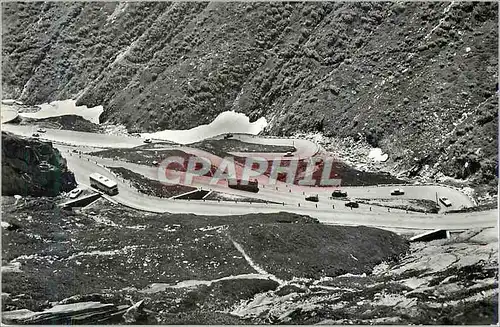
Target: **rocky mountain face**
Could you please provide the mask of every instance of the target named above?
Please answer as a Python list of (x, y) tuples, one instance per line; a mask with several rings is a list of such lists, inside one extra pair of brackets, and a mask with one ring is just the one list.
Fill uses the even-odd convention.
[(44, 196), (56, 196), (62, 192), (66, 192), (76, 187), (76, 182), (73, 173), (67, 170), (66, 162), (57, 149), (53, 148), (51, 142), (43, 142), (36, 139), (26, 139), (18, 137), (6, 132), (2, 132), (2, 195), (21, 195)]
[(299, 132), (317, 132), (329, 137), (363, 140), (390, 153), (390, 160), (418, 175), (426, 165), (451, 177), (465, 179), (472, 177), (474, 183), (496, 185), (497, 165), (497, 138), (498, 4), (494, 2), (364, 3), (212, 3), (200, 2), (178, 3), (91, 3), (3, 3), (3, 96), (34, 104), (60, 99), (77, 98), (79, 103), (89, 106), (104, 105), (105, 111), (101, 120), (124, 124), (131, 129), (151, 131), (192, 127), (212, 121), (219, 112), (232, 109), (248, 114), (253, 120), (263, 116), (270, 122), (266, 134), (289, 135)]

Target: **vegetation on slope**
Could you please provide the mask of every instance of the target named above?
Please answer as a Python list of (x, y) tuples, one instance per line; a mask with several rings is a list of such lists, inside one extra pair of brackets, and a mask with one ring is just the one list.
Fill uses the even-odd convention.
[[(266, 277), (219, 282), (207, 287), (203, 285), (192, 292), (192, 288), (171, 288), (167, 287), (186, 280), (210, 281), (233, 275), (258, 274), (232, 242), (237, 241), (259, 265), (263, 254), (268, 254), (267, 264), (277, 264), (286, 272), (323, 276), (334, 271), (322, 270), (322, 266), (339, 267), (346, 271), (366, 269), (407, 250), (406, 241), (393, 233), (372, 228), (322, 226), (313, 218), (288, 213), (243, 215), (239, 216), (203, 216), (176, 214), (156, 214), (140, 212), (104, 202), (93, 204), (91, 208), (84, 211), (68, 212), (56, 206), (56, 199), (41, 199), (25, 198), (15, 203), (6, 198), (2, 220), (12, 227), (2, 227), (2, 266), (19, 266), (20, 271), (2, 272), (2, 291), (8, 294), (2, 304), (2, 311), (26, 308), (36, 311), (48, 306), (51, 301), (59, 301), (73, 295), (83, 296), (94, 293), (129, 295), (136, 300), (148, 298), (155, 312), (176, 313), (203, 309), (205, 313), (233, 305), (239, 301), (278, 286), (275, 281), (266, 281)], [(290, 247), (295, 247), (296, 238), (284, 236), (291, 233), (307, 235), (311, 242), (302, 244), (302, 250), (295, 253), (293, 262), (286, 261)], [(267, 229), (284, 234), (283, 242), (278, 245)], [(359, 261), (342, 262), (347, 248)], [(372, 242), (371, 249), (356, 246)], [(251, 227), (255, 228), (250, 239), (246, 234)], [(165, 290), (154, 291), (155, 283)], [(310, 256), (319, 248), (322, 254)], [(309, 264), (297, 266), (296, 260)], [(258, 248), (263, 253), (255, 253)]]
[(218, 113), (231, 109), (246, 113), (254, 120), (264, 115), (270, 123), (266, 132), (278, 135), (288, 135), (298, 132), (320, 132), (327, 136), (353, 137), (383, 148), (401, 168), (413, 168), (414, 175), (427, 165), (452, 177), (463, 178), (473, 177), (476, 184), (496, 184), (497, 114), (498, 6), (496, 2), (335, 3), (331, 2), (297, 3), (212, 3), (204, 2), (112, 3), (3, 3), (3, 66), (4, 96), (34, 103), (77, 97), (79, 104), (103, 105), (105, 109), (102, 119), (125, 124), (130, 128), (147, 131), (192, 127), (212, 121)]
[(53, 148), (51, 142), (43, 142), (37, 139), (31, 138), (22, 138), (6, 132), (2, 132), (2, 195), (21, 195), (44, 196), (56, 196), (62, 192), (66, 192), (76, 187), (76, 183), (73, 173), (68, 170), (65, 159), (61, 155), (57, 149)]

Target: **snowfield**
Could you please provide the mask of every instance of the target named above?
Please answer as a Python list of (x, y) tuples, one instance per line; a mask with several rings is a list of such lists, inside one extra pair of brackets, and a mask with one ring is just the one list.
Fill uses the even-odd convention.
[(95, 124), (99, 124), (99, 118), (104, 110), (102, 106), (92, 107), (94, 108), (89, 108), (86, 106), (76, 106), (76, 100), (63, 100), (61, 101), (56, 101), (39, 105), (40, 110), (34, 113), (20, 113), (19, 115), (22, 117), (34, 119), (42, 119), (62, 116), (65, 115), (76, 115), (81, 117)]
[(246, 115), (232, 111), (221, 112), (209, 125), (201, 125), (188, 130), (166, 130), (153, 133), (145, 133), (141, 134), (141, 137), (146, 138), (150, 138), (166, 140), (182, 144), (194, 143), (215, 136), (226, 133), (242, 133), (256, 135), (260, 133), (267, 125), (267, 120), (263, 117), (252, 123)]
[(380, 148), (374, 148), (369, 152), (368, 157), (374, 161), (379, 162), (385, 162), (388, 158), (388, 154), (384, 154)]

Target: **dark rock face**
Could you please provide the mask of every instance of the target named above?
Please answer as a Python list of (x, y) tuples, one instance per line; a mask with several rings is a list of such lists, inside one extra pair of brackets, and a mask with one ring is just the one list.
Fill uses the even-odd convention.
[(148, 131), (194, 127), (212, 121), (219, 112), (232, 109), (245, 113), (254, 119), (264, 116), (271, 122), (266, 132), (278, 135), (288, 135), (297, 132), (320, 132), (327, 136), (363, 138), (373, 146), (382, 147), (402, 167), (408, 169), (429, 156), (425, 163), (451, 177), (466, 178), (477, 174), (479, 183), (496, 183), (497, 123), (498, 3), (492, 2), (336, 3), (332, 2), (298, 3), (225, 3), (189, 2), (127, 3), (109, 2), (43, 3), (3, 3), (3, 91), (5, 96), (34, 104), (58, 99), (77, 98), (79, 104), (104, 106), (103, 120), (126, 124), (129, 129)]
[(57, 149), (53, 148), (51, 142), (44, 142), (34, 139), (27, 139), (18, 137), (6, 132), (2, 132), (2, 195), (56, 196), (62, 192), (66, 192), (76, 187), (75, 175), (67, 169), (66, 162)]

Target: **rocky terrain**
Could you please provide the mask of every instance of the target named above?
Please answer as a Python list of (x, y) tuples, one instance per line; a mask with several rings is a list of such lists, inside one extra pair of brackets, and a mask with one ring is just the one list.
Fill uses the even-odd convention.
[[(57, 100), (75, 99), (77, 105), (104, 106), (99, 125), (74, 115), (38, 120), (19, 118), (16, 123), (119, 135), (168, 129), (185, 129), (209, 123), (220, 113), (229, 109), (244, 113), (253, 121), (265, 116), (268, 124), (262, 134), (312, 139), (322, 147), (318, 156), (333, 155), (339, 159), (335, 168), (345, 185), (418, 182), (447, 183), (471, 195), (481, 206), (456, 211), (497, 209), (498, 173), (498, 2), (260, 2), (2, 2), (2, 99), (24, 112), (32, 112), (40, 104)], [(325, 225), (310, 217), (287, 213), (214, 216), (141, 212), (101, 199), (84, 208), (59, 207), (76, 183), (61, 154), (51, 143), (2, 132), (2, 324), (498, 324), (498, 227), (453, 232), (450, 238), (425, 242), (408, 242), (415, 231), (403, 229), (403, 235), (378, 228)], [(168, 155), (192, 156), (164, 141), (131, 149), (105, 149), (88, 155), (150, 165)], [(116, 165), (114, 175), (145, 194), (166, 197), (178, 195), (195, 188), (164, 185)], [(293, 147), (253, 145), (233, 140), (206, 140), (192, 145), (222, 156), (231, 151), (293, 152)], [(398, 199), (360, 199), (373, 205), (419, 211), (437, 211), (433, 201), (412, 200), (411, 205)], [(224, 201), (257, 201), (213, 192), (206, 199)], [(375, 147), (388, 154), (388, 161), (377, 162), (368, 156)], [(184, 198), (200, 199), (209, 192), (200, 189)]]
[(22, 198), (2, 197), (2, 307), (3, 323), (88, 323), (213, 324), (281, 323), (292, 324), (422, 324), (494, 324), (498, 319), (494, 310), (497, 305), (498, 238), (496, 229), (475, 230), (454, 235), (451, 239), (409, 244), (403, 237), (380, 229), (360, 227), (325, 226), (310, 218), (287, 213), (218, 217), (167, 214), (163, 215), (140, 212), (99, 200), (86, 209), (70, 211), (62, 210), (56, 205), (62, 198)]
[(251, 301), (241, 301), (239, 305), (232, 308), (232, 313), (257, 323), (318, 324), (493, 324), (498, 323), (498, 261), (498, 229), (486, 229), (457, 234), (449, 240), (434, 241), (428, 244), (413, 243), (408, 254), (398, 262), (390, 264), (384, 263), (376, 267), (371, 274), (356, 275), (348, 274), (332, 278), (324, 278), (317, 280), (301, 280), (296, 283), (307, 287), (285, 288), (256, 295)]
[[(357, 227), (325, 226), (308, 217), (285, 213), (219, 217), (187, 215), (161, 215), (135, 211), (105, 202), (98, 202), (82, 210), (71, 211), (61, 210), (57, 205), (59, 198), (24, 198), (15, 200), (4, 196), (2, 210), (2, 316), (18, 319), (29, 310), (33, 312), (50, 311), (57, 305), (79, 302), (111, 303), (120, 308), (144, 300), (146, 321), (154, 323), (194, 322), (198, 323), (239, 322), (239, 317), (228, 312), (242, 300), (250, 300), (257, 294), (282, 289), (285, 285), (293, 291), (295, 279), (319, 279), (351, 272), (357, 274), (370, 273), (374, 266), (383, 262), (392, 262), (408, 250), (408, 244), (404, 239), (390, 232), (373, 228)], [(52, 314), (53, 319), (63, 319)]]
[(76, 182), (73, 174), (67, 168), (65, 160), (57, 149), (53, 148), (51, 142), (45, 142), (32, 138), (22, 138), (6, 132), (2, 132), (2, 195), (21, 195), (44, 196), (55, 196), (63, 192), (67, 192), (76, 187)]
[(103, 129), (98, 125), (92, 123), (86, 120), (79, 116), (73, 115), (64, 115), (64, 116), (42, 119), (36, 119), (22, 118), (19, 125), (36, 125), (42, 128), (59, 129), (96, 133), (103, 132)]
[(351, 138), (382, 149), (390, 154), (390, 160), (400, 171), (409, 170), (412, 176), (438, 173), (470, 182), (473, 186), (486, 192), (497, 188), (497, 136), (498, 6), (497, 2), (335, 3), (200, 3), (117, 3), (40, 3), (3, 3), (3, 38), (3, 98), (14, 98), (33, 105), (57, 99), (73, 98), (88, 106), (103, 105), (105, 110), (100, 120), (126, 125), (130, 130), (154, 131), (163, 129), (188, 128), (212, 121), (219, 112), (233, 109), (247, 114), (253, 119), (265, 116), (269, 123), (266, 133), (277, 135), (313, 132), (332, 138)]

